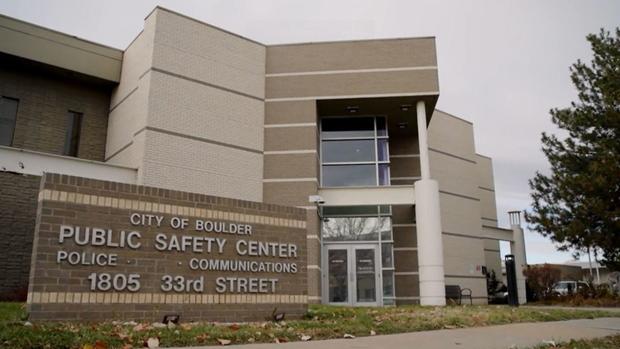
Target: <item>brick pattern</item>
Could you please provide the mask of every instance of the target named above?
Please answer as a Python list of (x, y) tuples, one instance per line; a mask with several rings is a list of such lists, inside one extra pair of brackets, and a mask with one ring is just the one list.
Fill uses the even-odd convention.
[(0, 221), (0, 264), (2, 272), (0, 274), (0, 300), (7, 300), (24, 301), (26, 297), (35, 224), (37, 202), (40, 180), (39, 176), (24, 175), (0, 171)]
[(40, 67), (33, 68), (16, 59), (10, 59), (0, 56), (0, 95), (5, 97), (16, 98), (19, 102), (13, 142), (14, 147), (62, 155), (68, 126), (68, 110), (83, 113), (78, 157), (91, 160), (104, 161), (104, 156), (111, 87), (99, 85), (44, 70)]
[[(307, 293), (306, 210), (297, 208), (231, 199), (163, 189), (110, 182), (53, 174), (45, 174), (39, 195), (38, 219), (28, 297), (30, 315), (32, 320), (61, 320), (78, 319), (91, 320), (119, 318), (127, 319), (158, 320), (166, 313), (180, 313), (185, 320), (215, 320), (219, 321), (262, 320), (275, 308), (293, 317), (301, 316), (306, 309)], [(71, 238), (59, 245), (59, 230), (61, 225), (89, 227), (140, 232), (142, 245), (139, 249), (85, 246), (78, 246)], [(190, 270), (188, 263), (191, 258), (246, 260), (270, 262), (297, 263), (298, 273), (235, 272)], [(156, 233), (182, 235), (219, 237), (227, 240), (223, 254), (169, 251), (163, 252), (154, 250)], [(279, 278), (275, 293), (234, 293), (218, 294), (215, 290), (215, 278), (229, 276)], [(238, 256), (233, 246), (238, 239), (297, 244), (297, 256), (292, 258)], [(88, 277), (92, 272), (116, 274), (140, 273), (141, 290), (134, 293), (126, 291), (91, 292)], [(58, 264), (56, 258), (57, 250), (118, 254), (118, 266), (90, 266)], [(183, 276), (189, 279), (205, 276), (205, 288), (203, 293), (190, 293), (165, 292), (160, 289), (161, 277), (166, 274)], [(200, 232), (194, 230), (193, 219), (251, 224), (253, 235), (240, 235)], [(133, 226), (129, 221), (130, 213), (164, 215), (164, 224), (159, 228), (152, 226)], [(191, 225), (185, 230), (174, 229), (165, 223), (175, 216), (189, 219)]]

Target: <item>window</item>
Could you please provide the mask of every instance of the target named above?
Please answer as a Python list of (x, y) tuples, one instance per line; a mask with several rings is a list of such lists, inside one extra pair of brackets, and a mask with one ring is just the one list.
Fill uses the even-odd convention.
[(0, 98), (0, 145), (5, 146), (11, 146), (13, 142), (14, 131), (15, 129), (18, 105), (19, 101), (16, 99), (5, 97), (4, 96)]
[(390, 181), (388, 139), (386, 117), (357, 117), (353, 118), (335, 117), (326, 117), (321, 120), (321, 184), (325, 187), (366, 186), (389, 185)]
[(69, 156), (77, 157), (78, 155), (80, 138), (82, 118), (84, 116), (80, 113), (69, 111), (68, 114), (67, 130), (66, 134), (64, 150), (63, 154)]

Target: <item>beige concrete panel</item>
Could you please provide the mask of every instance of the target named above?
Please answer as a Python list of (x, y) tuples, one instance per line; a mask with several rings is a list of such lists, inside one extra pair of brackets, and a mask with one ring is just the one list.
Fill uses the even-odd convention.
[(394, 266), (396, 272), (418, 272), (418, 255), (417, 251), (413, 250), (393, 250), (394, 258)]
[(446, 275), (454, 275), (472, 277), (478, 277), (482, 276), (481, 267), (485, 265), (486, 263), (483, 247), (483, 240), (481, 239), (462, 237), (443, 234), (444, 260), (444, 270)]
[(298, 72), (361, 69), (408, 67), (415, 66), (436, 66), (435, 38), (410, 38), (408, 39), (374, 40), (322, 43), (316, 43), (268, 46), (267, 51), (267, 74)]
[(442, 225), (443, 232), (462, 234), (476, 236), (481, 236), (480, 207), (479, 201), (477, 201), (453, 195), (440, 192), (440, 202)]
[(318, 150), (318, 137), (316, 128), (308, 127), (296, 127), (292, 128), (268, 128), (264, 129), (264, 150), (268, 151), (308, 150)]
[(122, 50), (116, 49), (84, 40), (79, 38), (12, 18), (0, 15), (0, 52), (47, 64), (102, 79), (115, 82), (119, 82), (123, 54)]
[(395, 297), (419, 297), (419, 275), (395, 275)]
[(417, 236), (416, 227), (414, 226), (412, 227), (393, 227), (393, 234), (394, 246), (395, 248), (404, 247), (417, 247)]
[(492, 159), (488, 157), (480, 155), (481, 154), (476, 154), (476, 158), (478, 173), (478, 185), (485, 188), (490, 189), (495, 189), (494, 183), (493, 168)]
[[(110, 112), (108, 122), (105, 159), (112, 163), (121, 164), (115, 155), (124, 147), (134, 140), (134, 135), (146, 126), (148, 110), (148, 100), (150, 81), (150, 74), (146, 74), (138, 83), (134, 92), (120, 104)], [(143, 154), (137, 155), (131, 158), (133, 163), (123, 163), (123, 165), (136, 167), (140, 166), (142, 162)]]
[[(497, 226), (497, 213), (495, 201), (495, 192), (484, 189), (478, 188), (478, 196), (481, 200), (481, 216), (483, 219), (483, 224)], [(496, 220), (494, 221), (490, 219)]]
[(266, 77), (266, 98), (284, 98), (326, 96), (344, 96), (378, 94), (421, 93), (438, 92), (437, 70), (416, 70), (412, 71), (367, 72), (363, 73), (308, 75), (298, 76)]
[(264, 183), (263, 190), (264, 202), (269, 203), (273, 203), (282, 205), (297, 206), (309, 206), (308, 197), (310, 195), (316, 195), (317, 191), (317, 184), (312, 182), (274, 182), (272, 183)]
[(473, 125), (468, 122), (450, 115), (441, 111), (435, 110), (428, 128), (428, 140), (429, 148), (436, 149), (475, 162), (477, 158), (475, 154), (475, 149), (473, 131)]
[(151, 74), (148, 126), (154, 127), (173, 132), (256, 150), (263, 151), (263, 134), (264, 106), (262, 102), (257, 100), (155, 71)]
[[(133, 165), (134, 167), (140, 169), (143, 165), (144, 150), (145, 140), (145, 133), (143, 132), (134, 137), (127, 147), (118, 151), (114, 156), (106, 161), (106, 163), (123, 166), (129, 166)], [(139, 172), (140, 176), (138, 176), (138, 184), (142, 183), (141, 178), (141, 172)]]
[[(458, 285), (462, 288), (468, 288), (472, 290), (472, 298), (474, 304), (487, 304), (488, 301), (487, 296), (486, 286), (486, 282), (485, 278), (465, 278), (445, 277), (445, 285)], [(465, 300), (465, 304), (469, 304), (469, 299)]]
[(138, 85), (138, 81), (142, 75), (148, 71), (152, 65), (153, 47), (155, 28), (155, 15), (145, 19), (143, 31), (132, 41), (123, 54), (122, 70), (120, 76), (120, 80), (119, 84), (112, 94), (111, 108), (113, 108), (130, 94)]
[(265, 102), (265, 125), (280, 124), (305, 123), (316, 123), (317, 121), (316, 101), (312, 100), (305, 100), (301, 101)]
[(264, 179), (283, 178), (316, 178), (318, 181), (318, 159), (316, 154), (305, 153), (303, 154), (268, 154), (264, 156)]
[(265, 52), (265, 47), (258, 44), (181, 15), (159, 8), (154, 11), (157, 17), (153, 66), (157, 68), (172, 72), (254, 96), (260, 98), (264, 98)]
[(145, 185), (174, 189), (179, 190), (253, 201), (262, 201), (262, 183), (263, 163), (262, 154), (232, 148), (149, 130), (147, 130), (146, 143), (145, 165), (143, 179)]
[(429, 154), (431, 177), (439, 182), (439, 186), (440, 190), (446, 191), (463, 195), (474, 198), (479, 198), (479, 189), (477, 185), (477, 171), (476, 164), (441, 153), (430, 151)]
[(500, 252), (493, 251), (489, 250), (485, 250), (485, 259), (487, 270), (490, 272), (492, 269), (495, 273), (497, 281), (502, 279), (501, 274), (502, 276), (501, 263), (501, 256)]
[(419, 157), (415, 157), (411, 158), (407, 157), (408, 158), (390, 158), (390, 175), (392, 178), (397, 177), (419, 177), (421, 174), (420, 164)]

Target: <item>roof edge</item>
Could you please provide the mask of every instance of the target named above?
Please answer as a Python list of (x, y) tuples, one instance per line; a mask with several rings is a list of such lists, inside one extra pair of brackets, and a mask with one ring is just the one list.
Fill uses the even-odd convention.
[(3, 18), (16, 21), (28, 25), (47, 31), (73, 39), (81, 41), (85, 43), (101, 47), (107, 49), (118, 51), (121, 55), (125, 50), (119, 48), (110, 46), (86, 39), (57, 30), (53, 29), (31, 22), (14, 17), (13, 17), (0, 13), (0, 18)]

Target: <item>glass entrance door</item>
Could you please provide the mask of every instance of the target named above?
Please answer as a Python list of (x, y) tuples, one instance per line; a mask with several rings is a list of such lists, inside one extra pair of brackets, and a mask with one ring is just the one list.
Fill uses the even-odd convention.
[(336, 244), (332, 245), (326, 245), (324, 251), (326, 271), (324, 283), (325, 287), (323, 292), (326, 303), (346, 305), (365, 305), (370, 306), (380, 304), (380, 275), (378, 265), (378, 246), (375, 244)]

